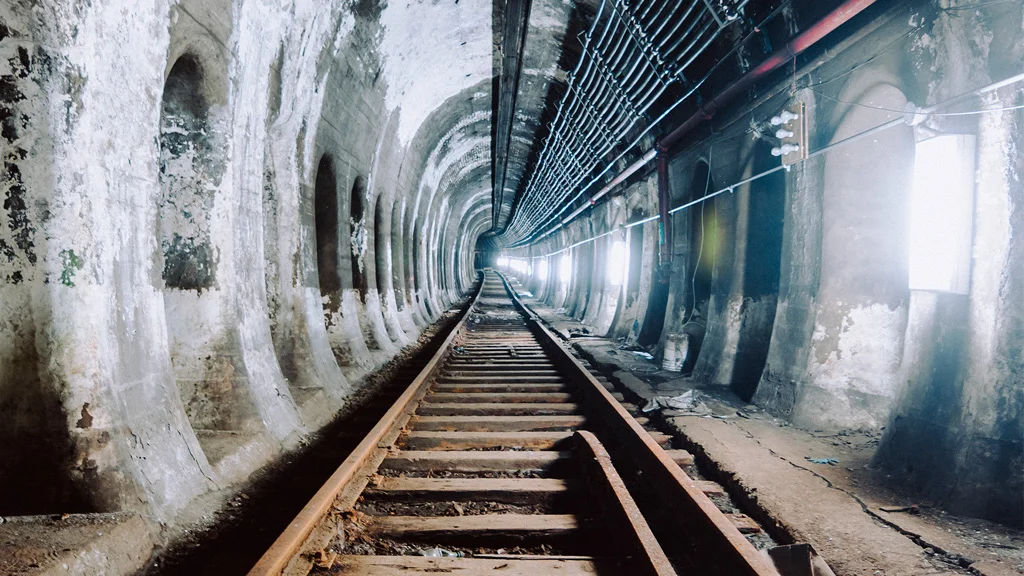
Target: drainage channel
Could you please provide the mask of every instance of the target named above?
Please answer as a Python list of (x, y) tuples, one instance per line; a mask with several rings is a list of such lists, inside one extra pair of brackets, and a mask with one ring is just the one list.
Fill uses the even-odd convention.
[[(452, 572), (463, 574), (677, 574), (677, 569), (699, 566), (704, 573), (767, 575), (779, 574), (672, 459), (683, 455), (661, 449), (666, 439), (649, 433), (620, 403), (609, 382), (597, 379), (520, 303), (503, 278), (488, 269), (468, 311), (424, 369), (261, 558), (249, 574), (406, 574)], [(643, 475), (672, 518), (681, 518), (687, 529), (656, 535), (628, 489), (603, 442), (632, 459), (631, 475)]]

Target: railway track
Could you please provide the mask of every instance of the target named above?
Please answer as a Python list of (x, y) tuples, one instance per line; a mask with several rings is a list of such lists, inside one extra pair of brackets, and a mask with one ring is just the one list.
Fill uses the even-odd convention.
[[(479, 289), (443, 345), (382, 418), (250, 571), (250, 576), (289, 574), (403, 575), (420, 574), (679, 574), (779, 575), (775, 568), (740, 532), (744, 520), (724, 515), (707, 496), (717, 488), (691, 479), (679, 465), (693, 462), (685, 452), (662, 449), (669, 437), (644, 429), (645, 419), (630, 415), (631, 408), (608, 382), (590, 373), (519, 300), (501, 276), (486, 270)], [(616, 468), (629, 471), (625, 481)]]

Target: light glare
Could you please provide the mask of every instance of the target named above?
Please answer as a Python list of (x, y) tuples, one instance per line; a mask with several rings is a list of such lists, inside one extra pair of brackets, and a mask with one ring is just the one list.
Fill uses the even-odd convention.
[(626, 282), (627, 268), (625, 242), (621, 240), (616, 240), (612, 242), (608, 261), (606, 265), (607, 279), (608, 283), (615, 287), (621, 285)]
[(967, 294), (969, 284), (975, 169), (975, 137), (971, 135), (944, 135), (917, 143), (910, 208), (909, 263), (909, 288), (916, 290), (930, 290)]

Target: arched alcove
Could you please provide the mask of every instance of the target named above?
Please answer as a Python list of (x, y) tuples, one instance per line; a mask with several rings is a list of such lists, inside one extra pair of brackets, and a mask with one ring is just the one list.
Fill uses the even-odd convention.
[[(899, 126), (844, 146), (843, 151), (826, 156), (823, 179), (821, 261), (814, 330), (807, 370), (808, 380), (799, 393), (793, 420), (808, 426), (877, 427), (884, 423), (899, 383), (898, 375), (906, 327), (909, 293), (908, 252), (909, 192), (912, 182), (915, 139), (911, 126)], [(897, 118), (900, 114), (859, 106), (838, 108), (833, 143)], [(892, 110), (902, 110), (907, 100), (899, 89), (889, 84), (862, 85), (855, 78), (841, 99)]]
[[(208, 103), (212, 100), (202, 63), (197, 57), (186, 53), (175, 62), (167, 76), (162, 101), (160, 132), (160, 196), (157, 231), (162, 260), (163, 297), (171, 363), (186, 413), (209, 461), (215, 464), (244, 445), (263, 428), (249, 390), (245, 366), (241, 358), (228, 284), (232, 274), (230, 255), (233, 249), (229, 203), (222, 197), (228, 162), (228, 139), (223, 132), (223, 121), (215, 118)], [(222, 101), (224, 95), (214, 94), (215, 100)]]
[(367, 191), (365, 179), (361, 176), (357, 176), (354, 181), (351, 190), (349, 206), (349, 211), (352, 285), (359, 295), (361, 299), (365, 298), (367, 286), (364, 257), (368, 249), (367, 243), (368, 237), (365, 220), (365, 209), (364, 204)]
[(167, 288), (199, 291), (213, 287), (216, 281), (217, 258), (211, 240), (212, 212), (215, 190), (225, 169), (223, 155), (218, 152), (213, 144), (209, 121), (209, 107), (204, 93), (202, 68), (193, 56), (184, 55), (175, 63), (166, 79), (162, 105), (160, 141), (161, 151), (160, 173), (163, 193), (159, 214), (160, 241), (163, 254), (162, 277)]
[[(628, 269), (625, 287), (625, 304), (628, 308), (639, 297), (643, 258), (644, 230), (643, 226), (633, 226), (627, 230)], [(640, 219), (642, 213), (638, 210), (634, 210), (631, 220), (635, 221)]]
[(391, 246), (389, 251), (391, 262), (390, 273), (396, 306), (403, 329), (408, 331), (414, 327), (407, 324), (411, 319), (411, 315), (406, 319), (408, 308), (405, 275), (405, 269), (403, 229), (404, 200), (396, 199), (392, 206), (390, 242)]
[[(684, 260), (685, 275), (684, 280), (684, 300), (681, 306), (685, 313), (681, 331), (689, 336), (688, 354), (682, 368), (684, 374), (690, 374), (696, 365), (708, 326), (707, 322), (713, 286), (713, 273), (718, 257), (718, 224), (715, 198), (695, 205), (683, 212), (681, 219), (686, 225), (675, 230), (686, 229), (688, 252)], [(708, 164), (702, 161), (697, 164), (688, 188), (687, 202), (695, 201), (716, 189)]]
[(570, 316), (585, 322), (595, 295), (595, 289), (599, 289), (603, 267), (595, 242), (587, 242), (573, 250), (572, 274), (566, 307)]
[[(740, 324), (730, 384), (734, 392), (746, 401), (750, 400), (755, 392), (767, 359), (778, 299), (785, 212), (785, 177), (782, 171), (757, 179), (738, 193), (746, 203), (745, 243), (742, 266), (743, 270), (741, 295), (742, 301)], [(758, 174), (778, 165), (779, 160), (770, 153), (771, 145), (762, 142), (755, 146), (750, 163), (749, 173)]]
[(314, 189), (314, 221), (315, 227), (317, 272), (321, 296), (324, 298), (325, 318), (338, 311), (341, 303), (341, 280), (339, 272), (339, 249), (340, 245), (339, 228), (337, 182), (331, 159), (326, 153), (318, 163)]
[(375, 204), (373, 233), (374, 239), (374, 257), (375, 279), (381, 311), (387, 333), (392, 342), (399, 342), (398, 327), (394, 326), (389, 317), (396, 309), (389, 303), (393, 302), (394, 294), (391, 286), (390, 275), (392, 265), (390, 228), (391, 220), (383, 194), (379, 194)]

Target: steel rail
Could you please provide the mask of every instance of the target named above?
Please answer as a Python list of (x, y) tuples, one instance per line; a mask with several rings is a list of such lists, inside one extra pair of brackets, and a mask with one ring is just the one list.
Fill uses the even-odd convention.
[(500, 275), (513, 302), (525, 315), (546, 344), (546, 349), (564, 370), (571, 371), (589, 401), (588, 406), (596, 410), (607, 427), (610, 436), (620, 443), (655, 489), (664, 504), (674, 512), (673, 516), (681, 527), (692, 529), (679, 532), (680, 545), (689, 545), (694, 534), (693, 527), (714, 547), (716, 565), (724, 568), (723, 572), (740, 576), (779, 576), (776, 567), (756, 549), (647, 432), (612, 395), (559, 341), (540, 318), (522, 301), (505, 276)]
[(409, 408), (415, 406), (415, 401), (425, 393), (431, 377), (452, 350), (451, 346), (482, 294), (484, 283), (481, 278), (479, 286), (454, 327), (422, 371), (396, 401), (379, 422), (344, 461), (293, 520), (249, 572), (249, 576), (276, 576), (280, 574), (320, 521), (331, 508), (337, 495), (365, 469), (371, 456), (379, 450), (379, 445), (386, 436), (405, 425), (411, 416)]
[[(672, 565), (598, 438), (585, 430), (544, 432), (583, 424), (586, 417), (576, 412), (536, 417), (532, 412), (565, 405), (571, 394), (559, 392), (569, 383), (555, 370), (549, 353), (523, 313), (513, 314), (517, 320), (467, 323), (476, 309), (498, 294), (510, 310), (516, 306), (499, 274), (485, 273), (477, 290), (437, 352), (378, 423), (321, 488), (250, 571), (249, 575), (307, 574), (317, 563), (313, 557), (328, 558), (325, 570), (337, 560), (343, 573), (374, 574), (380, 572), (424, 573), (465, 570), (470, 573), (503, 569), (520, 562), (517, 574), (568, 568), (562, 561), (577, 562), (574, 575), (601, 566), (600, 572), (662, 576), (676, 576)], [(444, 455), (459, 454), (458, 461), (499, 471), (502, 461), (553, 461), (562, 456), (557, 452), (473, 451), (467, 442), (494, 442), (493, 438), (511, 438), (517, 442), (575, 442), (574, 459), (582, 468), (582, 485), (590, 492), (587, 500), (615, 530), (614, 549), (624, 553), (609, 560), (584, 557), (483, 555), (478, 558), (425, 558), (414, 556), (343, 556), (324, 548), (339, 535), (336, 520), (328, 516), (333, 509), (349, 510), (370, 483), (376, 494), (387, 489), (450, 494), (472, 484), (475, 480), (443, 479), (375, 475), (384, 460), (392, 457), (413, 467), (427, 450), (442, 450)], [(510, 530), (533, 530), (538, 520), (555, 531), (577, 530), (570, 515), (469, 515), (462, 519), (442, 515), (397, 517), (376, 515), (365, 524), (382, 536), (388, 536), (389, 527), (401, 534), (435, 530), (464, 533)], [(472, 405), (458, 401), (468, 392), (493, 399), (476, 402), (503, 402), (521, 416), (450, 416), (449, 408), (431, 413), (425, 407), (454, 407), (456, 415)], [(565, 490), (566, 480), (500, 477), (483, 479), (489, 490)], [(545, 422), (539, 427), (519, 427), (524, 420)], [(485, 370), (495, 382), (490, 384), (485, 376), (471, 374)], [(453, 419), (468, 428), (450, 428)], [(512, 358), (507, 353), (512, 345), (519, 353)], [(474, 435), (485, 440), (467, 440), (465, 434)], [(402, 437), (402, 450), (392, 451)], [(456, 341), (463, 349), (454, 355)]]

